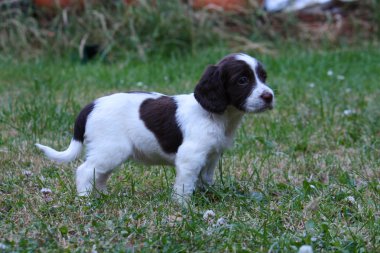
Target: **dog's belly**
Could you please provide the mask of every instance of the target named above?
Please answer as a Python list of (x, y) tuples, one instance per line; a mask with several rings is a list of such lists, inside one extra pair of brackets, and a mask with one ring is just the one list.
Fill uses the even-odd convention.
[(133, 153), (131, 157), (131, 159), (137, 162), (142, 163), (148, 165), (174, 165), (175, 155), (163, 154), (162, 152), (158, 151), (159, 152), (152, 150), (144, 150), (144, 151), (134, 148)]
[(132, 148), (132, 152), (129, 158), (142, 164), (152, 165), (174, 165), (175, 153), (168, 153), (163, 150), (154, 134), (143, 125), (145, 124), (141, 121), (137, 121), (132, 124), (127, 124), (131, 122), (127, 121), (125, 125), (126, 131), (123, 133), (126, 133), (125, 137), (128, 139), (130, 144)]

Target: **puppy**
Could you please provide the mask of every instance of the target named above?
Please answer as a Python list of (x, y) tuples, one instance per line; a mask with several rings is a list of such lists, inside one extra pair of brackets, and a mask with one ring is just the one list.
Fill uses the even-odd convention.
[(71, 162), (80, 154), (83, 144), (87, 146), (85, 162), (76, 169), (76, 182), (78, 194), (82, 196), (90, 194), (93, 187), (102, 192), (106, 191), (106, 182), (111, 173), (115, 168), (128, 159), (151, 165), (156, 164), (174, 165), (176, 169), (176, 177), (174, 185), (174, 197), (180, 201), (192, 194), (196, 186), (202, 187), (213, 184), (214, 171), (223, 150), (231, 146), (236, 130), (242, 118), (245, 113), (258, 113), (274, 107), (274, 92), (265, 84), (267, 76), (262, 64), (255, 59), (245, 54), (233, 54), (225, 57), (218, 64), (208, 66), (192, 94), (169, 96), (158, 93), (135, 92), (119, 93), (99, 98), (83, 108), (75, 121), (73, 137), (67, 150), (59, 152), (49, 147), (39, 144), (35, 145), (43, 151), (48, 158), (57, 162)]

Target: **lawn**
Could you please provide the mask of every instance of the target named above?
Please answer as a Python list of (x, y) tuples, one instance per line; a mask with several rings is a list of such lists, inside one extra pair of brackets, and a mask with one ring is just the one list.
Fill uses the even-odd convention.
[[(211, 252), (296, 252), (299, 247), (306, 244), (311, 245), (315, 252), (380, 252), (380, 88), (379, 84), (380, 52), (377, 45), (360, 48), (344, 48), (333, 50), (315, 50), (292, 47), (279, 49), (275, 55), (256, 55), (264, 64), (268, 72), (268, 82), (277, 94), (275, 110), (259, 115), (247, 115), (239, 131), (233, 148), (224, 154), (216, 174), (216, 184), (204, 193), (196, 192), (188, 208), (182, 208), (171, 200), (171, 188), (175, 175), (174, 168), (161, 166), (147, 167), (129, 161), (113, 174), (109, 182), (109, 194), (98, 197), (80, 198), (76, 196), (74, 170), (80, 161), (65, 165), (55, 164), (45, 159), (33, 145), (38, 142), (60, 149), (66, 148), (71, 138), (74, 119), (82, 107), (97, 97), (115, 92), (134, 90), (150, 90), (171, 94), (191, 92), (205, 67), (216, 62), (230, 51), (224, 48), (205, 49), (196, 53), (168, 58), (153, 57), (145, 62), (127, 59), (112, 63), (92, 63), (84, 65), (70, 59), (41, 58), (37, 60), (21, 61), (0, 57), (0, 251), (11, 252), (55, 251), (100, 252), (118, 251)], [(216, 215), (203, 219), (206, 210), (212, 210)]]

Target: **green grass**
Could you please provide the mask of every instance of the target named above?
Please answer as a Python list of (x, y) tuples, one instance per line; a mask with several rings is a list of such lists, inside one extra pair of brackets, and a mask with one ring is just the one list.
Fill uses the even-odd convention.
[[(49, 162), (33, 147), (36, 141), (61, 149), (66, 148), (71, 137), (74, 119), (81, 108), (96, 97), (115, 92), (133, 90), (152, 90), (170, 94), (191, 92), (206, 65), (214, 63), (229, 52), (225, 49), (204, 50), (193, 55), (175, 56), (169, 59), (153, 58), (144, 63), (128, 59), (111, 64), (96, 63), (84, 65), (68, 60), (42, 59), (26, 62), (0, 58), (0, 243), (5, 252), (40, 252), (67, 251), (89, 252), (95, 248), (98, 252), (119, 251), (160, 251), (177, 252), (184, 251), (245, 252), (296, 252), (301, 245), (310, 244), (316, 252), (380, 252), (380, 159), (380, 91), (379, 87), (380, 51), (373, 45), (366, 49), (346, 48), (333, 51), (299, 49), (292, 47), (280, 49), (276, 56), (258, 55), (268, 70), (270, 83), (276, 94), (276, 108), (271, 112), (259, 115), (247, 115), (238, 133), (233, 149), (225, 153), (216, 174), (216, 185), (204, 193), (196, 192), (188, 209), (183, 209), (171, 200), (170, 195), (175, 173), (172, 167), (147, 167), (128, 162), (113, 174), (109, 182), (109, 196), (78, 198), (75, 191), (74, 169), (80, 161), (67, 165), (60, 165)], [(210, 209), (216, 213), (214, 220), (209, 222), (203, 220), (203, 212)], [(216, 219), (226, 218), (227, 225), (215, 226)], [(51, 188), (52, 194), (41, 194), (41, 188)]]

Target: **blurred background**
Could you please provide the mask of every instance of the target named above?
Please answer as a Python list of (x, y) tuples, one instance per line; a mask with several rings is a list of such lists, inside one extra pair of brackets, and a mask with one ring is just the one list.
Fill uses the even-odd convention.
[(361, 45), (365, 42), (375, 41), (379, 38), (380, 2), (375, 0), (191, 0), (109, 0), (0, 0), (0, 55), (21, 58), (31, 58), (45, 55), (74, 57), (83, 62), (93, 59), (112, 61), (121, 58), (130, 57), (146, 60), (149, 56), (157, 54), (168, 56), (175, 54), (190, 54), (201, 48), (222, 45), (234, 51), (256, 51), (269, 54), (276, 53), (277, 46), (286, 43), (304, 45), (308, 47), (333, 47), (345, 45)]

